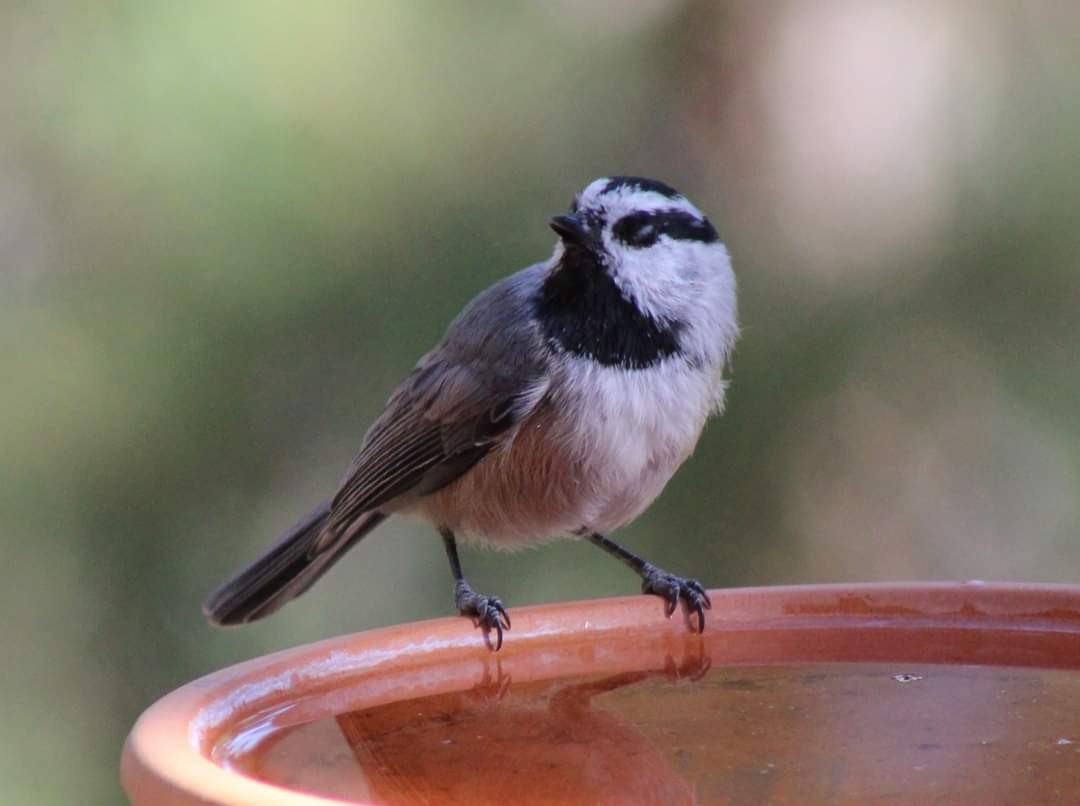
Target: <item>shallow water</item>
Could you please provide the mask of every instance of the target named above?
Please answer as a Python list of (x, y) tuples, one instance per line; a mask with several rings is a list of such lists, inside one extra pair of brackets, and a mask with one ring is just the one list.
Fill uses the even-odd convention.
[(241, 729), (217, 742), (212, 757), (224, 767), (282, 786), (356, 802), (386, 804), (476, 804), (757, 803), (1080, 803), (1080, 672), (1029, 668), (882, 663), (817, 663), (758, 666), (710, 666), (708, 660), (692, 660), (653, 671), (519, 683), (500, 675), (468, 690), (383, 705), (296, 724), (288, 707), (247, 720)]

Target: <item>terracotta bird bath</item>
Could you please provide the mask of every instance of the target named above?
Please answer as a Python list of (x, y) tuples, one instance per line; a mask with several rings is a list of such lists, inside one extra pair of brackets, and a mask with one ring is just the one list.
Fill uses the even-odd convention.
[(468, 621), (452, 617), (335, 638), (251, 661), (202, 678), (162, 698), (138, 720), (124, 748), (121, 778), (131, 801), (142, 806), (364, 803), (376, 804), (825, 803), (998, 803), (1075, 802), (1080, 798), (1080, 587), (970, 583), (785, 587), (710, 591), (713, 604), (703, 636), (691, 631), (681, 613), (667, 621), (662, 600), (645, 596), (515, 609), (504, 649), (492, 653)]

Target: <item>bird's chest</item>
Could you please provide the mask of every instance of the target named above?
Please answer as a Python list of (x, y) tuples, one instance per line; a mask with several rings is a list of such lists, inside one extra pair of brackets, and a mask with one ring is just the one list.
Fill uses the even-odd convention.
[(560, 409), (566, 417), (569, 433), (562, 436), (573, 446), (579, 473), (591, 489), (591, 516), (595, 529), (614, 529), (637, 516), (658, 495), (677, 468), (691, 454), (709, 414), (719, 403), (724, 390), (719, 382), (703, 372), (696, 372), (682, 365), (675, 367), (663, 365), (645, 370), (625, 370), (593, 366), (576, 375), (573, 383), (562, 387)]
[(511, 438), (451, 485), (415, 503), (419, 514), (470, 537), (503, 546), (520, 545), (540, 538), (571, 534), (584, 527), (608, 532), (629, 522), (647, 508), (692, 450), (708, 415), (724, 389), (703, 374), (654, 370), (623, 371), (588, 365), (568, 368), (553, 378), (548, 397)]

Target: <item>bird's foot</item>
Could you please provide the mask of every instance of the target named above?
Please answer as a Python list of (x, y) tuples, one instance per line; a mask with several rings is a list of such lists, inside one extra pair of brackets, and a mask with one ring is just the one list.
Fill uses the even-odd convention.
[(465, 580), (460, 580), (455, 587), (455, 604), (460, 614), (474, 619), (475, 624), (484, 631), (485, 639), (491, 647), (489, 635), (493, 629), (497, 637), (493, 648), (496, 652), (502, 647), (504, 630), (510, 630), (511, 624), (509, 615), (499, 598), (476, 593)]
[(711, 608), (711, 602), (703, 586), (695, 580), (679, 577), (669, 573), (650, 564), (646, 564), (642, 572), (642, 593), (658, 595), (666, 600), (666, 615), (670, 618), (678, 606), (680, 599), (686, 603), (688, 614), (696, 613), (698, 618), (698, 633), (704, 632), (705, 618), (704, 610)]

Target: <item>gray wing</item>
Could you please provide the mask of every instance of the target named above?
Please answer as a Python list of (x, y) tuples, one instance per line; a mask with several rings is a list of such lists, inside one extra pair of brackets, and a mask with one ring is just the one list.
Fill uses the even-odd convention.
[(548, 384), (547, 351), (531, 316), (531, 293), (538, 283), (542, 267), (538, 265), (503, 280), (474, 299), (453, 322), (441, 343), (419, 361), (412, 373), (392, 394), (381, 417), (373, 424), (331, 504), (330, 518), (315, 551), (326, 547), (366, 513), (388, 506), (401, 499), (434, 492), (462, 475), (503, 439), (509, 438), (544, 396)]

